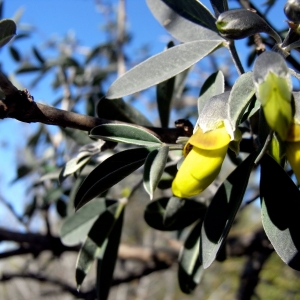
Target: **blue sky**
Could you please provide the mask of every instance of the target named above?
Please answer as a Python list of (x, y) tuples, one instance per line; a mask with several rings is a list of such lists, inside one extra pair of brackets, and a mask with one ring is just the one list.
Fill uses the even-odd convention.
[[(4, 0), (4, 18), (12, 18), (21, 7), (23, 11), (20, 24), (29, 24), (36, 28), (30, 39), (18, 40), (14, 45), (25, 54), (30, 51), (33, 45), (40, 47), (45, 40), (52, 36), (62, 37), (69, 32), (75, 32), (78, 40), (85, 46), (92, 47), (104, 40), (103, 34), (99, 29), (104, 20), (102, 16), (96, 9), (95, 0)], [(17, 149), (21, 149), (24, 145), (27, 137), (35, 128), (33, 124), (22, 124), (14, 120), (1, 120), (0, 151), (1, 162), (0, 179), (0, 194), (13, 203), (22, 203), (24, 196), (24, 183), (20, 182), (12, 186), (8, 184), (15, 176), (15, 157)], [(128, 55), (132, 55), (137, 48), (141, 45), (148, 44), (150, 47), (150, 53), (154, 54), (163, 50), (168, 39), (168, 34), (153, 17), (148, 9), (145, 0), (127, 0), (126, 2), (128, 29), (133, 36), (132, 42), (126, 49)], [(32, 91), (36, 101), (51, 102), (55, 99), (55, 94), (53, 94), (49, 85), (49, 81), (45, 80)], [(286, 18), (282, 12), (282, 8), (285, 1), (279, 1), (275, 9), (270, 12), (273, 20), (273, 24), (278, 28), (284, 28), (283, 22)], [(17, 67), (8, 53), (8, 46), (1, 51), (1, 61), (3, 68), (6, 73), (11, 73)], [(27, 76), (20, 76), (18, 79), (25, 87), (28, 82)], [(244, 40), (237, 43), (242, 52), (243, 59)], [(16, 205), (17, 210), (21, 212), (22, 205)], [(203, 1), (204, 4), (210, 7), (209, 1)], [(0, 215), (4, 212), (0, 203)], [(266, 1), (254, 1), (258, 4)]]

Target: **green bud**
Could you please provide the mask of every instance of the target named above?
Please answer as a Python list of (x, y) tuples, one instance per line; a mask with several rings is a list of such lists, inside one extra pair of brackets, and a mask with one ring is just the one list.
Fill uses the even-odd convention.
[(222, 36), (226, 38), (235, 40), (238, 39), (242, 39), (260, 32), (264, 32), (268, 34), (274, 38), (277, 43), (281, 43), (281, 39), (279, 35), (258, 15), (254, 12), (250, 10), (244, 9), (236, 9), (232, 10), (226, 11), (220, 14), (216, 22), (217, 28)]
[(285, 15), (286, 15), (288, 19), (296, 23), (300, 23), (300, 0), (288, 0), (285, 5), (284, 8)]
[(286, 63), (282, 56), (274, 52), (265, 52), (259, 56), (255, 63), (254, 67), (253, 78), (256, 89), (256, 94), (262, 105), (265, 117), (269, 126), (275, 131), (276, 131), (282, 140), (286, 139), (292, 120), (292, 106), (291, 102), (292, 96), (292, 86), (290, 74)]

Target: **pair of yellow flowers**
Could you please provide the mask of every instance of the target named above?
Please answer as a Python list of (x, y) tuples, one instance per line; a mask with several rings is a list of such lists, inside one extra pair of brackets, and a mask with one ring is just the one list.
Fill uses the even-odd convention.
[[(266, 120), (270, 128), (275, 131), (281, 144), (285, 147), (285, 152), (287, 159), (292, 167), (298, 181), (300, 184), (300, 94), (296, 93), (292, 97), (292, 85), (288, 68), (284, 60), (279, 54), (272, 52), (266, 52), (258, 58), (254, 67), (253, 78), (256, 89), (256, 94), (257, 98), (261, 103)], [(207, 129), (198, 125), (199, 127), (189, 139), (184, 149), (183, 154), (185, 158), (181, 165), (173, 182), (172, 187), (173, 194), (178, 197), (187, 198), (194, 196), (200, 193), (204, 190), (212, 183), (219, 173), (230, 143), (233, 139), (233, 133), (229, 131), (226, 125), (228, 120), (224, 119), (220, 119)], [(295, 113), (292, 112), (292, 101), (295, 101)], [(271, 63), (277, 60), (277, 70)], [(213, 97), (210, 101), (218, 97)], [(223, 110), (227, 107), (224, 105)]]

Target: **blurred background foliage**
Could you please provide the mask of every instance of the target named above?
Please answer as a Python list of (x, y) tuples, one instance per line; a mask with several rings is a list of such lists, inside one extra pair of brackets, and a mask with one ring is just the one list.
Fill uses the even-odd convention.
[[(91, 139), (86, 132), (65, 128), (55, 128), (38, 123), (30, 136), (26, 136), (26, 146), (16, 152), (17, 174), (12, 184), (22, 181), (26, 189), (22, 209), (14, 207), (14, 199), (5, 199), (0, 192), (1, 208), (15, 217), (13, 228), (2, 222), (0, 229), (1, 252), (0, 257), (0, 299), (73, 299), (77, 297), (84, 299), (95, 299), (95, 273), (94, 266), (83, 284), (81, 292), (77, 294), (74, 275), (75, 263), (78, 247), (67, 249), (38, 243), (44, 238), (57, 238), (64, 218), (73, 211), (73, 202), (77, 188), (82, 180), (97, 165), (113, 153), (129, 148), (123, 145), (109, 146), (107, 151), (99, 152), (104, 143)], [(205, 273), (201, 283), (190, 296), (183, 294), (178, 287), (176, 257), (188, 232), (163, 232), (152, 229), (144, 222), (144, 211), (150, 200), (142, 185), (142, 173), (140, 169), (108, 191), (111, 199), (128, 198), (121, 241), (121, 245), (133, 248), (120, 253), (116, 268), (110, 299), (161, 299), (165, 300), (182, 299), (300, 299), (299, 273), (286, 266), (270, 247), (263, 269), (258, 271), (259, 282), (254, 294), (239, 295), (244, 279), (255, 265), (250, 266), (254, 258), (259, 260), (266, 249), (262, 246), (260, 251), (250, 249), (255, 235), (262, 234), (258, 201), (246, 201), (257, 198), (256, 176), (251, 177), (244, 205), (239, 212), (227, 242), (242, 241), (244, 251), (229, 253), (226, 262), (216, 262)], [(106, 41), (92, 48), (82, 44), (70, 32), (61, 38), (45, 38), (43, 45), (36, 45), (24, 50), (19, 43), (22, 39), (30, 39), (36, 28), (22, 24), (22, 10), (18, 11), (14, 17), (19, 33), (8, 45), (11, 56), (17, 67), (6, 74), (19, 89), (28, 88), (33, 96), (36, 88), (41, 89), (45, 76), (51, 76), (51, 87), (59, 96), (55, 99), (46, 99), (48, 104), (58, 108), (92, 116), (148, 126), (160, 126), (154, 91), (139, 92), (116, 103), (103, 99), (109, 84), (126, 70), (148, 57), (149, 52), (145, 45), (141, 45), (134, 55), (123, 50), (135, 38), (127, 30), (122, 5), (126, 1), (95, 1), (95, 5), (102, 17), (101, 31), (106, 37)], [(230, 89), (237, 76), (226, 51), (221, 49), (194, 67), (190, 73), (180, 96), (173, 99), (171, 119), (164, 124), (171, 127), (176, 119), (189, 119), (194, 123), (197, 117), (197, 106), (198, 88), (213, 71), (222, 70), (225, 76), (226, 89)], [(273, 5), (281, 0), (255, 3), (248, 1), (235, 1), (234, 5), (257, 5), (257, 10), (273, 23), (277, 23), (269, 12)], [(147, 250), (162, 251), (161, 265), (149, 258), (134, 257), (134, 247)], [(247, 58), (248, 67), (252, 65), (255, 57), (254, 39), (250, 37), (244, 50)], [(219, 181), (225, 178), (233, 168), (232, 161), (226, 159)], [(155, 193), (155, 198), (170, 197), (170, 190), (158, 189)], [(300, 70), (297, 54), (287, 59), (295, 70)], [(213, 187), (198, 197), (208, 199), (215, 191)], [(262, 40), (267, 47), (272, 46), (270, 38), (263, 35)], [(28, 86), (21, 86), (23, 76), (29, 76)], [(5, 18), (5, 4), (2, 0), (0, 11)], [(283, 37), (286, 32), (278, 30)], [(5, 70), (5, 60), (1, 64)], [(17, 138), (17, 133), (11, 132)]]

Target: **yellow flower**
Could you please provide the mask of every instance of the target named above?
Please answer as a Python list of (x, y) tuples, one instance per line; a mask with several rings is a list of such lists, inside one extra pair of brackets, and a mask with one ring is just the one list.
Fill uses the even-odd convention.
[(298, 183), (300, 183), (300, 142), (290, 142), (286, 144), (286, 153), (287, 159), (289, 162), (292, 168), (297, 179)]
[(261, 102), (266, 120), (270, 128), (277, 132), (282, 141), (286, 139), (289, 129), (293, 119), (292, 100), (292, 85), (291, 76), (287, 65), (283, 57), (277, 53), (273, 52), (265, 52), (257, 58), (254, 67), (253, 78), (256, 89), (256, 95), (259, 101)]
[(222, 121), (220, 126), (214, 130), (209, 131), (204, 133), (201, 128), (198, 128), (196, 132), (190, 138), (184, 149), (184, 154), (186, 157), (181, 165), (173, 182), (172, 187), (173, 194), (178, 197), (185, 198), (194, 196), (200, 193), (210, 185), (219, 173), (229, 145), (231, 138)]
[(286, 155), (287, 159), (291, 166), (297, 179), (298, 183), (300, 183), (300, 125), (295, 123), (293, 123), (290, 128), (286, 141)]

